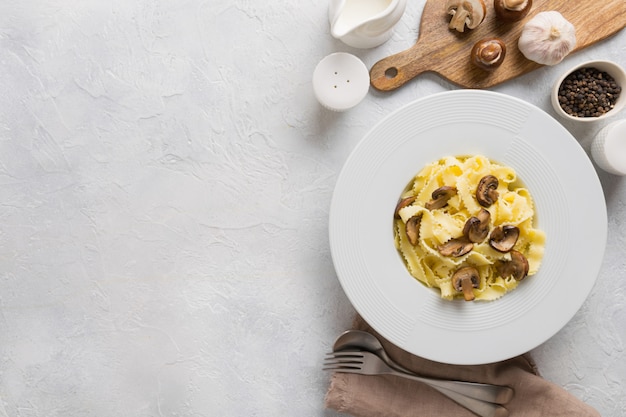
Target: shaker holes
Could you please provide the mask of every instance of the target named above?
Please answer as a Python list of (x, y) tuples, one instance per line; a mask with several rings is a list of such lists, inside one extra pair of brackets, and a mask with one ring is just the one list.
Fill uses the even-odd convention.
[[(336, 84), (332, 86), (334, 87), (332, 88), (337, 89), (338, 87), (338, 85)], [(346, 83), (350, 83), (350, 79), (348, 79), (347, 78)], [(337, 71), (336, 72), (335, 70), (334, 75), (339, 75)]]

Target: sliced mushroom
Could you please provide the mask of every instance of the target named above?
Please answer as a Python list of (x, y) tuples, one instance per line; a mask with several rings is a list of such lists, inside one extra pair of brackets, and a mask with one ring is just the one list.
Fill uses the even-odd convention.
[(490, 236), (489, 243), (491, 247), (500, 252), (506, 253), (513, 249), (519, 237), (520, 233), (519, 228), (515, 226), (507, 225), (496, 227), (492, 232)]
[(466, 236), (470, 242), (476, 243), (480, 243), (488, 236), (489, 232), (490, 217), (490, 213), (487, 209), (482, 208), (480, 212), (475, 216), (468, 219), (464, 226), (463, 231), (464, 236)]
[(497, 18), (503, 22), (512, 22), (521, 20), (528, 14), (532, 6), (532, 0), (494, 0), (494, 7)]
[(473, 243), (469, 241), (466, 237), (461, 237), (450, 240), (444, 244), (438, 247), (438, 249), (441, 255), (446, 256), (459, 257), (464, 255), (470, 252), (473, 248)]
[(496, 271), (500, 277), (505, 278), (511, 276), (516, 280), (519, 281), (523, 280), (527, 275), (529, 270), (529, 263), (525, 256), (521, 253), (515, 250), (510, 250), (511, 260), (500, 260), (495, 263)]
[(416, 197), (415, 196), (411, 196), (400, 200), (398, 202), (395, 209), (394, 216), (396, 218), (400, 218), (399, 212), (401, 209), (410, 205), (415, 201)]
[(419, 238), (421, 221), (423, 213), (418, 213), (410, 218), (405, 225), (405, 229), (407, 237), (412, 246), (416, 246), (418, 242)]
[(490, 207), (498, 198), (499, 194), (497, 190), (499, 183), (498, 179), (492, 175), (488, 175), (481, 178), (477, 187), (476, 193), (476, 197), (480, 205), (484, 207)]
[(450, 198), (457, 194), (457, 188), (450, 186), (442, 186), (431, 193), (432, 200), (425, 204), (425, 208), (429, 210), (433, 210), (441, 208), (447, 205)]
[(481, 40), (474, 44), (470, 54), (472, 63), (476, 66), (487, 71), (492, 71), (499, 67), (503, 63), (506, 56), (506, 46), (504, 42), (497, 38), (489, 38)]
[(452, 283), (455, 290), (459, 292), (463, 291), (464, 299), (467, 301), (471, 301), (475, 299), (473, 288), (478, 288), (480, 283), (480, 276), (478, 271), (475, 267), (467, 266), (463, 267), (456, 271), (452, 277)]
[(464, 32), (466, 25), (468, 29), (473, 29), (483, 22), (487, 12), (486, 6), (483, 0), (448, 0), (446, 4), (447, 13), (452, 16), (449, 26), (450, 29), (454, 29), (460, 32)]

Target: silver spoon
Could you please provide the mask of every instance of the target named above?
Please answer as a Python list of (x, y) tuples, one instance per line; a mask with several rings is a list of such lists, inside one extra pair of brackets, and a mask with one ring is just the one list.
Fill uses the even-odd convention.
[[(488, 384), (434, 379), (421, 377), (417, 377), (423, 382), (434, 388), (441, 388), (447, 391), (452, 391), (473, 398), (498, 404), (505, 404), (512, 399), (514, 392), (510, 387), (497, 386)], [(368, 332), (357, 330), (348, 330), (341, 334), (336, 340), (333, 346), (333, 351), (339, 351), (349, 349), (362, 349), (373, 353), (377, 355), (391, 367), (398, 371), (415, 376), (415, 373), (403, 367), (396, 363), (389, 357), (381, 343), (375, 336)]]

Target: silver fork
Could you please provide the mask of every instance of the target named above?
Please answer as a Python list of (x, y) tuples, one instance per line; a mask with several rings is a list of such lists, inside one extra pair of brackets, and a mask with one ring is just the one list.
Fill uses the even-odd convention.
[(442, 380), (420, 377), (416, 375), (398, 371), (390, 367), (376, 355), (370, 352), (354, 350), (350, 351), (345, 350), (327, 354), (324, 364), (323, 370), (330, 370), (338, 372), (363, 374), (364, 375), (377, 375), (382, 374), (393, 375), (422, 382), (430, 386), (481, 417), (508, 417), (508, 411), (502, 406), (512, 398), (513, 392), (512, 388), (480, 383)]

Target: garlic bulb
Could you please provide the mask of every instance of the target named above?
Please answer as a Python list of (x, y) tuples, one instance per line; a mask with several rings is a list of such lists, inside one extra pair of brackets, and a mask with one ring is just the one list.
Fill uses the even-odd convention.
[(521, 35), (518, 42), (519, 49), (526, 58), (543, 65), (554, 65), (560, 62), (576, 45), (575, 27), (568, 21), (557, 11), (540, 12), (525, 24)]

